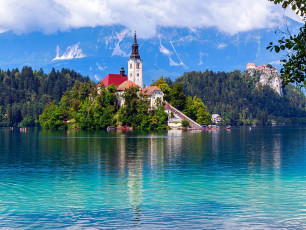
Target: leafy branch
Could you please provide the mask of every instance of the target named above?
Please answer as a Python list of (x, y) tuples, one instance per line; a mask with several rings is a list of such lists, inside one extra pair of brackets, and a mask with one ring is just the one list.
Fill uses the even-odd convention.
[(306, 40), (306, 7), (305, 0), (295, 0), (297, 1), (289, 0), (268, 0), (278, 4), (282, 4), (282, 7), (286, 9), (289, 5), (296, 13), (296, 14), (302, 17), (304, 21), (304, 25), (300, 28), (300, 32), (296, 35), (291, 35), (289, 32), (287, 37), (283, 37), (279, 40), (277, 45), (272, 42), (270, 42), (267, 48), (271, 53), (273, 50), (278, 54), (282, 49), (287, 51), (286, 57), (281, 60), (283, 67), (280, 71), (282, 79), (282, 83), (283, 87), (291, 83), (296, 83), (301, 86), (306, 84)]

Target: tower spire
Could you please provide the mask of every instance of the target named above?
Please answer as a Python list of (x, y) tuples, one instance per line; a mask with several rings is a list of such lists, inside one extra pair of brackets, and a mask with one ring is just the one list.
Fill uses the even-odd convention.
[(134, 38), (134, 42), (132, 46), (132, 53), (130, 57), (131, 58), (140, 59), (140, 56), (138, 50), (138, 46), (136, 34), (136, 30), (135, 29)]
[(134, 36), (134, 44), (137, 44), (136, 31), (135, 29)]
[(126, 76), (125, 73), (125, 69), (124, 71), (123, 63), (120, 71), (120, 75), (123, 77)]
[(133, 82), (142, 88), (143, 87), (143, 83), (142, 76), (143, 78), (142, 71), (142, 61), (140, 58), (138, 47), (136, 32), (136, 30), (135, 29), (134, 37), (134, 41), (132, 47), (132, 52), (130, 56), (130, 60), (128, 62), (128, 80), (129, 80)]

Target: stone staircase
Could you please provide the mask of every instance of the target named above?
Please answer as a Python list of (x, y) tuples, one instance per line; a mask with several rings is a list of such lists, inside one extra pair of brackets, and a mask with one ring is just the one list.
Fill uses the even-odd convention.
[(202, 129), (202, 126), (184, 114), (183, 113), (172, 106), (166, 101), (165, 102), (166, 104), (165, 109), (167, 109), (171, 110), (172, 113), (176, 115), (183, 120), (184, 119), (188, 121), (189, 123), (189, 128), (196, 129)]

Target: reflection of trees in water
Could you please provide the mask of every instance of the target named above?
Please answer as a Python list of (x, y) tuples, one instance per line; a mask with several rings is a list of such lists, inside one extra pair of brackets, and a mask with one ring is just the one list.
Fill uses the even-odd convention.
[(167, 146), (167, 155), (169, 162), (171, 162), (176, 161), (179, 156), (181, 155), (182, 151), (182, 130), (169, 130), (167, 133), (167, 140), (166, 138)]
[(277, 129), (273, 130), (274, 129), (268, 130), (260, 135), (256, 134), (257, 130), (255, 129), (250, 132), (245, 132), (246, 141), (245, 146), (252, 146), (252, 148), (247, 147), (248, 165), (249, 169), (252, 171), (259, 166), (261, 170), (266, 170), (269, 168), (273, 168), (277, 173), (281, 166), (282, 161), (281, 157), (282, 153), (281, 145), (282, 141), (282, 133), (278, 133)]

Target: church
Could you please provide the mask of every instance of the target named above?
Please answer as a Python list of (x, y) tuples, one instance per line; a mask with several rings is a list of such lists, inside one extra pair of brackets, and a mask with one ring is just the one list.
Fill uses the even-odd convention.
[(148, 86), (143, 89), (143, 80), (142, 61), (140, 57), (138, 42), (137, 44), (136, 31), (134, 37), (134, 41), (132, 47), (132, 51), (130, 57), (128, 61), (128, 73), (126, 76), (125, 71), (123, 66), (121, 67), (120, 74), (108, 74), (102, 81), (98, 83), (97, 88), (98, 94), (102, 84), (107, 87), (112, 84), (117, 86), (117, 98), (119, 106), (121, 106), (125, 103), (122, 97), (124, 90), (130, 87), (138, 87), (143, 95), (147, 95), (151, 108), (154, 108), (156, 104), (156, 101), (159, 97), (163, 102), (163, 97), (164, 95), (161, 89), (156, 86)]

